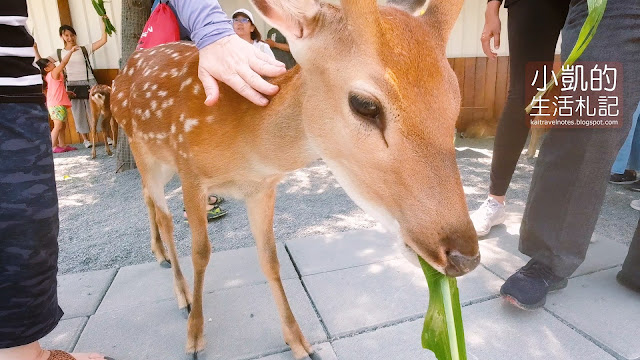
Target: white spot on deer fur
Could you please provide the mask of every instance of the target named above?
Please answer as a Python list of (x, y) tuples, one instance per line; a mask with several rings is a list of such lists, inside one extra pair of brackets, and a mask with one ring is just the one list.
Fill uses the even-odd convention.
[(173, 68), (175, 69), (171, 69), (170, 73), (172, 77), (177, 77), (179, 73), (177, 69)]
[(176, 133), (176, 127), (175, 123), (171, 125), (171, 133)]
[(122, 106), (125, 107), (126, 107), (128, 103), (128, 99), (126, 99), (122, 102)]
[(150, 55), (154, 55), (156, 52), (156, 50), (152, 50), (149, 54)]
[(137, 110), (136, 108), (134, 112), (136, 115), (140, 115), (142, 112), (142, 110), (138, 108)]
[(143, 90), (147, 90), (150, 84), (148, 81), (147, 83), (145, 83), (144, 87), (143, 85)]
[(159, 85), (155, 84), (151, 87), (152, 90), (156, 90), (158, 86)]
[(181, 133), (178, 137), (178, 142), (183, 142), (184, 138), (182, 134)]
[(157, 106), (157, 102), (156, 100), (152, 100), (150, 104), (152, 110), (156, 110)]
[(193, 79), (191, 78), (187, 78), (187, 79), (183, 81), (179, 90), (182, 91), (184, 88), (185, 87), (193, 82)]
[(131, 74), (132, 76), (134, 72), (134, 68), (130, 68), (132, 69), (129, 69), (128, 74), (129, 75), (131, 76)]
[(201, 90), (201, 86), (198, 84), (197, 83), (194, 87), (193, 92), (194, 95), (198, 95), (199, 94)]
[(206, 120), (207, 123), (212, 123), (214, 121), (214, 117), (212, 116), (207, 116), (205, 120)]
[(157, 139), (160, 140), (164, 139), (169, 135), (166, 133), (158, 133), (156, 136)]
[(174, 101), (174, 100), (175, 99), (171, 98), (166, 100), (162, 102), (162, 108), (165, 108), (170, 106), (173, 105)]
[(136, 53), (133, 57), (135, 59), (139, 58), (140, 57), (140, 53)]
[(149, 109), (148, 109), (144, 111), (143, 115), (143, 119), (149, 119), (151, 114), (150, 113)]
[(161, 118), (163, 114), (161, 110), (157, 110), (159, 111), (156, 111), (156, 117)]
[(164, 72), (159, 76), (163, 78), (167, 76), (169, 74), (166, 72)]
[(185, 121), (184, 128), (185, 132), (187, 132), (191, 131), (194, 126), (198, 124), (198, 120), (196, 119), (188, 119)]
[(146, 98), (150, 98), (152, 93), (151, 92), (147, 92), (146, 94)]
[(124, 97), (124, 93), (118, 93), (117, 98), (118, 99), (122, 99)]
[(182, 56), (178, 53), (173, 53), (171, 56), (172, 58), (177, 59), (181, 57)]
[(165, 97), (168, 93), (167, 91), (161, 90), (163, 91), (159, 91), (158, 94), (161, 97)]

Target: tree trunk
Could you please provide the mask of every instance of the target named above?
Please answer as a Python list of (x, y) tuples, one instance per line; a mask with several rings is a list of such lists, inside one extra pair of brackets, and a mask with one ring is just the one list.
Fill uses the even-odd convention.
[[(122, 5), (122, 56), (120, 60), (120, 69), (122, 69), (130, 56), (135, 50), (145, 24), (150, 16), (150, 12), (153, 0), (123, 0)], [(129, 146), (128, 140), (123, 130), (119, 129), (116, 153), (116, 172), (119, 172), (136, 168), (135, 160)]]

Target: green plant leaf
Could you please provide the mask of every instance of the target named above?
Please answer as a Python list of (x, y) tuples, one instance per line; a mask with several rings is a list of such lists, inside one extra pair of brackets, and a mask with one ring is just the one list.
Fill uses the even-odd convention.
[(102, 19), (105, 24), (105, 32), (110, 36), (117, 31), (111, 22), (107, 16), (106, 18), (106, 9), (105, 9), (103, 0), (92, 0), (92, 4), (98, 15), (102, 17), (104, 16), (104, 18)]
[(422, 335), (422, 347), (434, 352), (438, 360), (467, 360), (460, 302), (456, 279), (448, 277), (436, 270), (420, 257), (418, 257), (429, 288), (429, 306), (426, 315)]
[[(577, 59), (581, 56), (595, 34), (598, 26), (606, 9), (607, 0), (588, 0), (588, 15), (580, 31), (578, 39), (571, 52), (563, 64), (562, 69), (555, 75), (555, 79), (560, 79), (564, 68), (573, 65)], [(546, 85), (544, 89), (538, 92), (526, 108), (526, 112), (530, 113), (537, 101), (535, 100), (543, 97), (550, 89), (554, 87), (554, 77)]]

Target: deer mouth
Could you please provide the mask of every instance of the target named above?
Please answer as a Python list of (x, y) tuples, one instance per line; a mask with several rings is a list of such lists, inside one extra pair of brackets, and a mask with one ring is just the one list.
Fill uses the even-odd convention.
[(400, 246), (400, 251), (409, 262), (415, 266), (420, 267), (418, 256), (420, 256), (436, 270), (445, 275), (452, 277), (458, 277), (466, 274), (472, 271), (479, 265), (481, 257), (479, 252), (478, 254), (472, 256), (462, 255), (458, 250), (449, 251), (442, 257), (446, 259), (446, 262), (444, 265), (435, 261), (428, 256), (420, 255), (418, 251), (415, 250), (411, 243), (403, 241)]

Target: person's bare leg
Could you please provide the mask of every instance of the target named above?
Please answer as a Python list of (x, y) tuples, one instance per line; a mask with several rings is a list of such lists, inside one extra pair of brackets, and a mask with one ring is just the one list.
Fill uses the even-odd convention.
[(58, 134), (58, 146), (62, 148), (65, 148), (64, 135), (64, 131), (66, 127), (66, 122), (62, 122), (62, 126)]
[(504, 205), (506, 196), (505, 195), (501, 196), (493, 195), (494, 194), (489, 194), (489, 198), (490, 197), (494, 199), (500, 203)]
[(54, 124), (54, 127), (51, 132), (52, 147), (55, 147), (61, 133), (63, 126), (63, 122), (62, 122), (58, 120), (53, 120)]
[[(10, 348), (0, 349), (0, 360), (47, 360), (50, 355), (50, 351), (42, 349), (38, 341), (27, 345)], [(72, 353), (71, 355), (77, 360), (105, 360), (105, 356), (95, 353)]]

